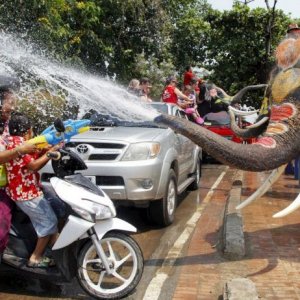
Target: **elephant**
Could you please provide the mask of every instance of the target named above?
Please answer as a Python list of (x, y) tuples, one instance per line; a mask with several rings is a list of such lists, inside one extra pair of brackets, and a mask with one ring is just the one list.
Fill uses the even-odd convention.
[[(196, 144), (200, 146), (212, 156), (224, 164), (243, 170), (259, 172), (269, 170), (274, 170), (266, 181), (252, 196), (236, 208), (242, 208), (263, 194), (279, 177), (283, 171), (287, 163), (299, 157), (300, 151), (300, 28), (298, 34), (294, 35), (289, 35), (277, 46), (276, 53), (277, 65), (271, 73), (269, 82), (266, 86), (262, 85), (246, 87), (236, 95), (230, 98), (230, 102), (229, 110), (231, 117), (231, 128), (237, 135), (244, 138), (257, 137), (256, 142), (251, 144), (238, 144), (224, 138), (200, 126), (181, 118), (162, 114), (156, 117), (154, 121), (167, 126), (179, 133), (189, 138)], [(235, 114), (242, 113), (231, 106), (241, 99), (246, 90), (265, 87), (264, 96), (257, 120), (255, 124), (244, 129), (239, 128), (235, 121)], [(282, 217), (300, 207), (300, 194), (294, 202), (283, 211), (273, 216), (275, 217)]]

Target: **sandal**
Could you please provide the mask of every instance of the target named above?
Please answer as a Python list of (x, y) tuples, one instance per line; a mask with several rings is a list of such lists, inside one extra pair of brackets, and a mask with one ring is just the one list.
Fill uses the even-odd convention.
[(56, 264), (53, 258), (51, 257), (46, 256), (45, 259), (46, 260), (49, 262), (49, 267), (53, 267), (57, 265)]
[(34, 262), (28, 261), (27, 263), (27, 267), (32, 268), (48, 268), (56, 265), (55, 264), (55, 263), (53, 259), (50, 259), (46, 257), (44, 257), (38, 262)]

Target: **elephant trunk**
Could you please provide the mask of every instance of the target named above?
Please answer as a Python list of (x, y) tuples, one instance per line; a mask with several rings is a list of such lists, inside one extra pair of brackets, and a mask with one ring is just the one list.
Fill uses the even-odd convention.
[[(259, 171), (272, 170), (282, 165), (287, 163), (299, 155), (298, 147), (294, 143), (287, 141), (288, 137), (283, 137), (277, 138), (272, 145), (260, 143), (254, 144), (239, 144), (226, 139), (204, 128), (185, 119), (167, 115), (161, 115), (155, 118), (155, 122), (166, 125), (171, 128), (177, 133), (179, 133), (189, 138), (196, 144), (200, 146), (205, 151), (224, 164), (248, 171)], [(292, 139), (299, 139), (300, 137), (292, 137)]]
[(239, 103), (244, 95), (249, 91), (254, 90), (262, 89), (267, 87), (267, 84), (260, 84), (258, 85), (254, 85), (248, 86), (240, 90), (237, 94), (232, 97), (231, 101), (231, 105), (236, 104), (234, 103)]
[(235, 114), (229, 108), (230, 122), (230, 126), (232, 131), (238, 136), (245, 139), (250, 138), (256, 137), (260, 135), (266, 130), (268, 123), (268, 118), (266, 118), (262, 119), (262, 122), (258, 121), (255, 125), (257, 125), (252, 127), (240, 128), (236, 123), (235, 118)]

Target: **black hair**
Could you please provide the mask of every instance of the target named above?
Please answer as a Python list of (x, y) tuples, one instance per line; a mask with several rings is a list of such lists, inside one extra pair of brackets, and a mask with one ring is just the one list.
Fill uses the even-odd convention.
[(194, 84), (198, 82), (197, 78), (195, 77), (193, 77), (192, 79), (191, 77), (190, 84)]
[(143, 84), (150, 83), (150, 82), (149, 78), (145, 77), (144, 77), (140, 79), (140, 84)]
[(192, 65), (187, 65), (189, 66), (186, 66), (185, 70), (188, 71), (190, 70), (191, 66)]
[(15, 112), (17, 113), (12, 114), (8, 124), (9, 130), (10, 135), (13, 136), (24, 136), (24, 135), (31, 127), (31, 122), (29, 118), (24, 114), (19, 112)]
[(12, 94), (13, 92), (12, 90), (7, 88), (8, 89), (0, 89), (0, 104), (2, 107), (5, 98), (7, 94)]

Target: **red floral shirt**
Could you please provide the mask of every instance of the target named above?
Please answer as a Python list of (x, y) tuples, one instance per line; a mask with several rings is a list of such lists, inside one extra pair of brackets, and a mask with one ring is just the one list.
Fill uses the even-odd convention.
[[(8, 184), (7, 188), (7, 192), (14, 201), (25, 201), (30, 200), (43, 195), (42, 191), (39, 186), (39, 175), (37, 171), (32, 171), (26, 168), (27, 165), (38, 157), (38, 155), (26, 154), (7, 163), (6, 164)], [(24, 143), (24, 139), (22, 137), (16, 136), (8, 136), (7, 139), (7, 150), (10, 150)]]

